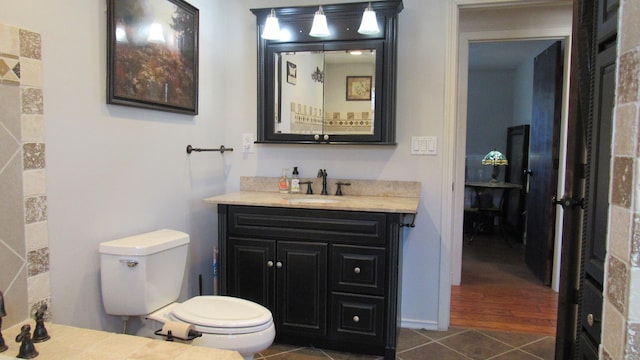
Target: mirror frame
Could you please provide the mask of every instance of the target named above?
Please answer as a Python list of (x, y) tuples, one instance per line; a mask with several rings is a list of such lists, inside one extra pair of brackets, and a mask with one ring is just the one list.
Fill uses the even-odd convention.
[[(258, 54), (257, 143), (341, 144), (361, 144), (396, 145), (395, 136), (396, 80), (397, 34), (397, 18), (403, 7), (402, 0), (371, 1), (381, 30), (377, 35), (364, 35), (357, 33), (363, 13), (369, 2), (322, 5), (326, 16), (331, 35), (324, 38), (315, 38), (308, 35), (317, 6), (290, 7), (274, 8), (280, 24), (281, 29), (288, 29), (291, 35), (290, 40), (264, 40), (261, 36), (266, 18), (272, 8), (250, 9), (256, 15)], [(376, 91), (373, 134), (352, 134), (330, 135), (327, 141), (321, 133), (318, 139), (312, 134), (275, 133), (275, 98), (278, 94), (275, 89), (274, 60), (274, 53), (286, 51), (291, 52), (325, 50), (370, 49), (376, 49)]]

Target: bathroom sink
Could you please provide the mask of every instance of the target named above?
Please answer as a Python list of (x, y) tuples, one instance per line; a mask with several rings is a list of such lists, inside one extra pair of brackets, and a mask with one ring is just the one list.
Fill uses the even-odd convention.
[(289, 203), (296, 204), (303, 204), (307, 203), (312, 204), (326, 204), (337, 203), (341, 201), (342, 200), (332, 198), (328, 198), (308, 197), (298, 197), (294, 198), (285, 198)]

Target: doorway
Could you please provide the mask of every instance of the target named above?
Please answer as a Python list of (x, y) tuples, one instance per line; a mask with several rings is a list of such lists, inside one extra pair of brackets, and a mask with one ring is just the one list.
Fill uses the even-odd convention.
[[(571, 4), (523, 4), (522, 2), (510, 4), (503, 1), (489, 0), (483, 3), (472, 0), (455, 0), (450, 3), (449, 45), (448, 50), (449, 58), (454, 59), (447, 71), (447, 101), (445, 105), (447, 122), (444, 137), (456, 141), (445, 155), (445, 168), (450, 167), (453, 172), (443, 174), (444, 212), (452, 215), (443, 217), (443, 239), (452, 239), (443, 245), (441, 256), (443, 271), (441, 276), (440, 301), (438, 320), (439, 328), (446, 328), (449, 324), (451, 293), (451, 285), (460, 285), (461, 276), (462, 242), (463, 237), (464, 189), (465, 151), (467, 104), (468, 50), (470, 42), (477, 41), (484, 41), (563, 38), (567, 44), (571, 34), (571, 21), (572, 11)], [(563, 94), (563, 108), (562, 123), (566, 124), (567, 92)], [(569, 68), (568, 63), (569, 55), (568, 50), (563, 54), (565, 69)], [(563, 83), (569, 83), (566, 74)], [(563, 182), (561, 171), (559, 182)], [(506, 24), (504, 19), (512, 20)], [(518, 17), (527, 20), (518, 21)], [(507, 26), (516, 26), (511, 30)], [(565, 146), (561, 142), (561, 150)], [(556, 234), (560, 233), (556, 226)]]

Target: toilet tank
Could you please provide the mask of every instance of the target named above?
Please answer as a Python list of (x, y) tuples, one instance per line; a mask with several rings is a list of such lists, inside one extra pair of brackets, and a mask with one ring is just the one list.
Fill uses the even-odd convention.
[(148, 314), (174, 301), (178, 298), (183, 282), (188, 251), (189, 235), (179, 231), (165, 229), (100, 243), (99, 248), (101, 263), (101, 282), (103, 303), (107, 314), (123, 316), (135, 316)]

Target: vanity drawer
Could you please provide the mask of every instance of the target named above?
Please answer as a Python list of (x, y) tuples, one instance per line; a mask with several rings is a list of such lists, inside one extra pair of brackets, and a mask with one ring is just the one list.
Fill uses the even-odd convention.
[(349, 211), (301, 209), (264, 207), (239, 206), (228, 206), (228, 233), (235, 235), (243, 235), (264, 237), (298, 239), (328, 241), (345, 241), (372, 244), (384, 244), (386, 236), (386, 215), (381, 213), (372, 213)]
[(333, 245), (332, 264), (332, 288), (334, 291), (355, 292), (364, 294), (379, 295), (384, 295), (385, 275), (385, 261), (386, 253), (385, 248), (344, 245)]
[(382, 344), (383, 340), (384, 318), (384, 298), (373, 296), (357, 296), (339, 293), (333, 293), (332, 298), (333, 315), (332, 330), (332, 335), (343, 340), (366, 343), (371, 345)]

